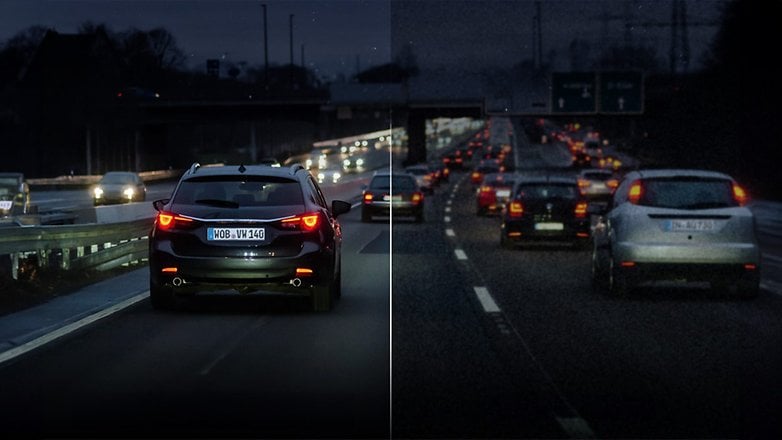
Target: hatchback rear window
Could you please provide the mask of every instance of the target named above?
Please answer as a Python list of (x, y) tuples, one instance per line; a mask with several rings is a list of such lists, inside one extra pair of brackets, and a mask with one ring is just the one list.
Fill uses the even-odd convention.
[(209, 205), (230, 207), (263, 206), (303, 205), (303, 196), (298, 181), (271, 177), (243, 176), (222, 176), (218, 178), (191, 179), (182, 182), (175, 196), (174, 203), (181, 204)]
[(592, 172), (582, 173), (583, 178), (595, 181), (606, 181), (612, 178), (612, 174), (608, 173)]
[(518, 196), (525, 199), (548, 199), (552, 198), (571, 199), (575, 199), (579, 197), (579, 192), (576, 185), (566, 184), (523, 184), (519, 189)]
[[(417, 184), (412, 176), (393, 176), (393, 191), (413, 191), (417, 189)], [(370, 189), (379, 190), (389, 190), (390, 186), (389, 184), (391, 180), (388, 176), (379, 176), (373, 178), (370, 185)]]
[(703, 179), (659, 178), (657, 179), (643, 179), (642, 184), (642, 192), (637, 204), (654, 207), (681, 209), (703, 209), (740, 206), (733, 196), (732, 182), (724, 179)]

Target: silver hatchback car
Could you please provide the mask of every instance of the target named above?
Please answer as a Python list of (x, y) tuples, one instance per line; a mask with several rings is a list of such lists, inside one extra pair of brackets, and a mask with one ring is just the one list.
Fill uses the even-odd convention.
[(642, 283), (660, 280), (694, 282), (708, 281), (713, 289), (727, 292), (735, 288), (737, 294), (746, 297), (756, 297), (759, 289), (760, 253), (755, 233), (754, 216), (746, 206), (747, 194), (729, 175), (709, 171), (668, 169), (636, 171), (627, 174), (615, 192), (607, 208), (596, 207), (592, 213), (603, 214), (595, 227), (592, 260), (593, 283), (598, 290), (620, 295)]

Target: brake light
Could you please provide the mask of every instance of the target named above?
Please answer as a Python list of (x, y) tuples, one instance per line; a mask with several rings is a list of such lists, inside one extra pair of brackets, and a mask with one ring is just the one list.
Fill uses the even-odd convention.
[(485, 185), (480, 187), (480, 192), (483, 193), (487, 193), (492, 191), (492, 187), (487, 185)]
[(280, 223), (283, 228), (292, 229), (299, 229), (305, 232), (310, 232), (316, 229), (319, 223), (320, 217), (319, 213), (309, 213), (282, 220)]
[(610, 180), (606, 181), (606, 185), (608, 188), (615, 189), (618, 187), (619, 183), (617, 179), (608, 179)]
[(423, 199), (423, 194), (422, 194), (418, 192), (412, 194), (412, 201), (415, 205), (416, 204), (420, 203)]
[(578, 202), (575, 208), (575, 216), (578, 218), (583, 218), (586, 216), (587, 212), (587, 208), (588, 204), (584, 202)]
[(636, 266), (636, 263), (632, 261), (623, 261), (620, 263), (621, 267), (627, 267), (627, 268)]
[(578, 179), (578, 184), (579, 188), (585, 188), (590, 186), (590, 182), (588, 180), (584, 179)]
[(519, 201), (513, 201), (512, 203), (511, 201), (509, 208), (509, 212), (511, 217), (520, 217), (522, 216), (524, 211), (522, 203)]
[(757, 265), (749, 263), (744, 265), (745, 270), (751, 271), (757, 269)]
[(364, 194), (364, 203), (368, 204), (372, 202), (373, 200), (373, 196), (371, 193), (368, 193)]
[(296, 276), (299, 277), (308, 277), (313, 276), (314, 273), (312, 269), (308, 268), (296, 268)]
[(641, 197), (642, 193), (642, 185), (640, 181), (634, 181), (631, 186), (628, 194), (628, 198), (631, 203), (636, 204), (638, 203)]
[(481, 178), (481, 174), (478, 172), (473, 172), (471, 176), (472, 180), (475, 181), (479, 180)]
[(740, 206), (745, 206), (748, 201), (748, 197), (745, 190), (737, 184), (733, 183), (733, 191), (734, 199), (738, 202)]
[(184, 217), (171, 213), (164, 212), (160, 212), (157, 217), (156, 223), (159, 229), (164, 230), (169, 230), (174, 228), (174, 226), (179, 226), (179, 227), (188, 225), (194, 222), (192, 219)]

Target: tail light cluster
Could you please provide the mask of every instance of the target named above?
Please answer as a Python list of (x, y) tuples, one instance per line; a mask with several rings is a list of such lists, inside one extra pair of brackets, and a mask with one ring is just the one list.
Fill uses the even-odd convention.
[(412, 203), (416, 204), (420, 204), (423, 200), (424, 198), (423, 194), (419, 192), (415, 192), (414, 194), (413, 192), (411, 199)]
[(320, 223), (320, 214), (316, 212), (314, 213), (308, 213), (293, 217), (281, 220), (279, 224), (282, 229), (293, 230), (299, 230), (303, 232), (310, 232), (316, 230)]
[(365, 204), (369, 204), (372, 202), (374, 197), (373, 194), (369, 193), (365, 193), (363, 197), (363, 201)]
[(742, 187), (735, 183), (734, 183), (732, 187), (733, 193), (734, 198), (740, 206), (745, 206), (747, 203), (749, 198), (746, 192)]
[(509, 205), (508, 211), (511, 218), (518, 218), (523, 216), (524, 210), (523, 204), (519, 201), (512, 201)]
[(575, 217), (578, 218), (585, 218), (587, 214), (587, 210), (588, 204), (585, 202), (579, 202), (576, 204), (575, 211)]
[(629, 190), (628, 195), (628, 200), (631, 202), (629, 203), (638, 204), (642, 196), (643, 192), (643, 187), (641, 181), (637, 180), (632, 183)]
[(168, 231), (175, 228), (180, 229), (184, 229), (192, 227), (196, 225), (196, 223), (193, 219), (168, 212), (159, 212), (156, 219), (155, 224), (159, 230)]

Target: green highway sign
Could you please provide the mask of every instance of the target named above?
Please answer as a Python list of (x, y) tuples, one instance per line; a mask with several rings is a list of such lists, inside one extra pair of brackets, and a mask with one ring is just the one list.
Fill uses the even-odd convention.
[(551, 113), (557, 114), (578, 113), (595, 113), (597, 110), (596, 85), (596, 76), (594, 72), (571, 72), (563, 73), (552, 73), (551, 78)]
[(641, 72), (625, 71), (621, 72), (602, 72), (598, 75), (599, 79), (598, 100), (598, 112), (603, 113), (636, 114), (643, 113), (644, 108), (643, 104), (644, 100), (643, 74)]

